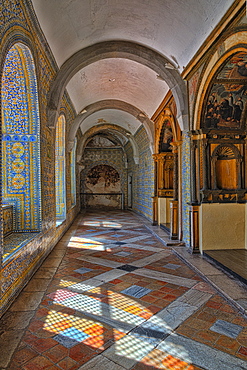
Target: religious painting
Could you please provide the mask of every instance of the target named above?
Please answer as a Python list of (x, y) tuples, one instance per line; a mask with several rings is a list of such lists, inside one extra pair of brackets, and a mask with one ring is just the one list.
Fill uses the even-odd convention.
[(173, 135), (172, 131), (171, 122), (167, 119), (166, 119), (163, 124), (162, 130), (161, 131), (159, 147), (159, 152), (171, 152), (172, 150), (171, 142), (173, 142)]
[(238, 53), (231, 58), (225, 65), (224, 67), (218, 74), (214, 80), (209, 94), (207, 99), (204, 116), (204, 127), (212, 129), (222, 129), (226, 128), (235, 129), (240, 129), (243, 121), (244, 113), (247, 100), (247, 53)]

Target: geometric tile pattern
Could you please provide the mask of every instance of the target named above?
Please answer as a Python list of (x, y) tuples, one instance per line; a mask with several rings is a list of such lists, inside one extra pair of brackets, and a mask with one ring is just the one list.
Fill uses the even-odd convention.
[(6, 57), (3, 70), (2, 88), (1, 93), (3, 105), (3, 120), (2, 127), (3, 135), (2, 139), (3, 145), (3, 193), (4, 203), (13, 205), (16, 216), (15, 228), (19, 230), (29, 230), (36, 231), (40, 230), (41, 224), (41, 199), (40, 176), (40, 149), (39, 128), (40, 126), (38, 93), (34, 61), (31, 53), (28, 47), (20, 43), (16, 43), (9, 51)]
[[(63, 248), (65, 253), (43, 297), (26, 329), (19, 345), (14, 352), (9, 369), (13, 370), (48, 369), (90, 369), (90, 366), (113, 369), (129, 369), (133, 370), (152, 369), (186, 370), (215, 369), (246, 369), (247, 351), (247, 320), (234, 309), (192, 270), (173, 254), (170, 248), (165, 246), (147, 231), (144, 233), (141, 222), (129, 212), (91, 212), (78, 218), (76, 225), (69, 232), (72, 237), (65, 236), (56, 248)], [(151, 241), (153, 246), (145, 243), (147, 238)], [(124, 231), (117, 235), (116, 228)], [(8, 321), (6, 316), (3, 320), (3, 325)], [(126, 244), (115, 245), (118, 241)], [(24, 307), (21, 300), (20, 307)]]
[(55, 177), (56, 199), (56, 217), (57, 221), (63, 221), (66, 217), (66, 196), (65, 173), (65, 124), (66, 124), (64, 115), (60, 115), (57, 121), (56, 126), (56, 130), (55, 153)]

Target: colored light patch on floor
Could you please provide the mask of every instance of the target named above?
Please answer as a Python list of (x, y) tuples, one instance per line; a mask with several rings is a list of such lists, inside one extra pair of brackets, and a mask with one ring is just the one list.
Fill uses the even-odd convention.
[(90, 249), (99, 246), (103, 245), (102, 244), (101, 242), (93, 240), (88, 238), (76, 237), (72, 237), (69, 242), (68, 247), (72, 248), (83, 249)]
[(86, 318), (81, 318), (77, 316), (65, 314), (61, 312), (50, 311), (45, 321), (44, 325), (44, 329), (54, 334), (53, 339), (62, 345), (67, 348), (71, 348), (79, 343), (83, 343), (95, 348), (99, 348), (110, 339), (119, 340), (126, 334), (114, 328), (110, 329), (103, 324)]
[(168, 355), (162, 351), (157, 349), (155, 349), (152, 351), (146, 356), (140, 362), (148, 367), (151, 366), (158, 369), (173, 370), (193, 370), (195, 369), (193, 365), (177, 358), (173, 357), (172, 355)]
[(91, 221), (84, 221), (83, 224), (85, 226), (101, 226), (101, 222)]
[(56, 302), (62, 302), (68, 298), (73, 297), (79, 294), (77, 293), (75, 293), (65, 289), (60, 289), (55, 292), (48, 294), (48, 297), (52, 299)]
[(79, 330), (72, 326), (73, 327), (68, 328), (61, 332), (60, 333), (61, 335), (77, 341), (77, 342), (81, 342), (88, 338), (90, 336), (84, 332)]
[(119, 223), (109, 222), (111, 221), (107, 222), (105, 222), (105, 221), (100, 224), (105, 227), (116, 228), (121, 228), (122, 226), (123, 225)]
[[(137, 302), (122, 295), (112, 291), (108, 290), (104, 295), (106, 299), (105, 300), (110, 306), (115, 307), (127, 312), (147, 319), (151, 317), (152, 316), (152, 312), (151, 312), (143, 306)], [(102, 288), (97, 287), (99, 288), (95, 288), (88, 291), (88, 294), (92, 293), (95, 294), (102, 295)]]
[(71, 281), (63, 280), (63, 279), (59, 282), (59, 286), (61, 287), (65, 287), (63, 288), (68, 287), (75, 284), (75, 281)]

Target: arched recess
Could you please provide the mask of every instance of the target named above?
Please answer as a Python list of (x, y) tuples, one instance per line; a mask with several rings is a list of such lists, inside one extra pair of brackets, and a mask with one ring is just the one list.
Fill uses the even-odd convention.
[(212, 154), (211, 160), (212, 182), (212, 189), (228, 190), (232, 190), (241, 189), (242, 173), (241, 169), (242, 165), (242, 157), (237, 147), (231, 144), (219, 144), (214, 150)]
[(1, 92), (2, 108), (2, 143), (3, 151), (2, 166), (3, 170), (2, 177), (3, 184), (2, 188), (3, 204), (12, 205), (15, 215), (15, 221), (14, 230), (37, 231), (41, 230), (41, 209), (40, 154), (40, 124), (38, 94), (36, 74), (35, 66), (32, 54), (29, 48), (21, 42), (17, 42), (8, 51), (6, 55), (3, 68)]
[(66, 167), (65, 162), (65, 126), (66, 122), (65, 117), (63, 114), (59, 116), (56, 126), (56, 130), (55, 153), (55, 181), (56, 203), (56, 218), (57, 224), (59, 224), (66, 219), (66, 175), (65, 171)]
[(122, 141), (123, 143), (128, 141), (129, 140), (131, 144), (133, 151), (133, 158), (136, 164), (140, 163), (139, 162), (139, 151), (138, 146), (134, 139), (133, 135), (123, 128), (119, 126), (115, 125), (107, 124), (101, 124), (103, 125), (98, 125), (93, 127), (86, 132), (80, 142), (78, 146), (78, 156), (77, 161), (79, 162), (83, 153), (85, 147), (89, 139), (94, 135), (98, 133), (106, 131), (111, 132), (115, 135), (119, 136), (120, 140), (120, 142)]
[(99, 60), (109, 58), (123, 58), (135, 61), (148, 67), (156, 72), (168, 85), (175, 99), (177, 107), (177, 119), (181, 129), (188, 129), (187, 114), (187, 96), (185, 83), (176, 68), (172, 69), (166, 67), (167, 63), (172, 64), (170, 60), (157, 52), (145, 46), (127, 41), (107, 41), (105, 42), (101, 42), (80, 50), (71, 56), (61, 67), (55, 79), (50, 92), (50, 97), (48, 107), (48, 119), (50, 127), (54, 127), (59, 110), (61, 99), (67, 84), (74, 75), (83, 68)]
[(148, 136), (150, 140), (151, 146), (153, 146), (154, 138), (154, 123), (148, 118), (144, 112), (132, 105), (123, 101), (118, 100), (114, 99), (108, 99), (106, 100), (102, 100), (83, 108), (80, 112), (85, 112), (78, 115), (72, 124), (70, 128), (69, 135), (69, 145), (72, 149), (73, 142), (78, 129), (85, 119), (89, 117), (92, 114), (99, 111), (107, 109), (114, 109), (124, 111), (131, 114), (143, 124), (147, 132)]

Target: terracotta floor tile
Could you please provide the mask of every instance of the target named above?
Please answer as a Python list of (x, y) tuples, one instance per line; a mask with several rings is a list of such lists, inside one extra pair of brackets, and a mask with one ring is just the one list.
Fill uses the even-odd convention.
[(149, 305), (148, 308), (148, 310), (152, 312), (154, 314), (160, 311), (162, 309), (160, 307), (153, 305)]
[(55, 364), (52, 363), (52, 362), (45, 357), (43, 356), (38, 356), (36, 357), (27, 363), (23, 366), (23, 370), (43, 370), (47, 369)]
[(14, 362), (18, 365), (21, 366), (33, 358), (37, 356), (37, 352), (35, 351), (30, 348), (26, 347), (26, 348), (21, 349), (16, 352), (13, 358)]
[(208, 301), (206, 304), (206, 306), (212, 308), (219, 309), (222, 305), (223, 304), (212, 301)]
[(77, 365), (77, 362), (71, 359), (70, 357), (67, 357), (65, 358), (58, 363), (58, 365), (61, 369), (68, 370), (69, 370), (76, 365)]
[(238, 351), (239, 347), (240, 347), (238, 342), (237, 341), (233, 339), (222, 335), (222, 336), (218, 337), (220, 338), (216, 341), (216, 344), (223, 347), (234, 351), (234, 353)]
[(95, 354), (95, 350), (83, 344), (78, 344), (70, 349), (69, 352), (69, 357), (73, 359), (73, 360), (77, 362), (82, 360), (85, 357), (90, 357), (94, 355)]
[(220, 335), (220, 334), (214, 332), (210, 330), (202, 330), (195, 333), (193, 337), (194, 337), (195, 341), (198, 338), (202, 338), (206, 341), (210, 342), (212, 344), (216, 342)]
[(49, 358), (49, 359), (55, 363), (59, 362), (61, 360), (67, 356), (68, 356), (69, 350), (61, 345), (58, 345), (44, 352), (44, 355)]

